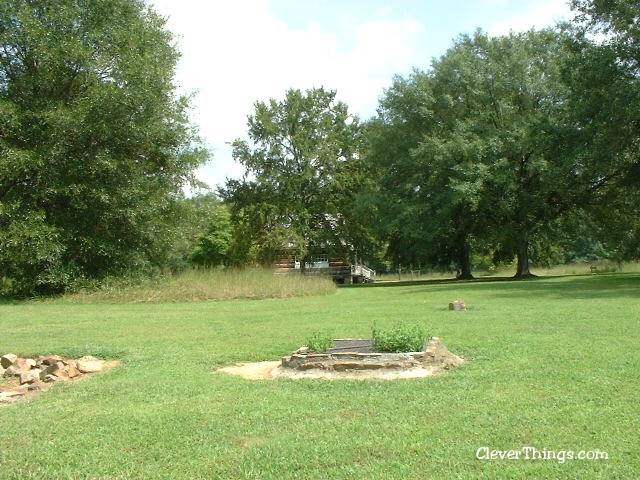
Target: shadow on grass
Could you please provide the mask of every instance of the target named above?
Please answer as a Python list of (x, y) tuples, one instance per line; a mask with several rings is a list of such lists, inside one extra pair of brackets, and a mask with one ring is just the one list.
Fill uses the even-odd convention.
[[(373, 283), (361, 284), (350, 284), (338, 285), (338, 288), (375, 288), (400, 287), (426, 285), (433, 285), (454, 284), (459, 285), (481, 283), (510, 282), (523, 282), (537, 280), (544, 277), (531, 276), (525, 278), (503, 277), (482, 277), (471, 279), (464, 279), (464, 280), (453, 278), (437, 279), (417, 280), (385, 281)], [(550, 278), (560, 278), (559, 276), (555, 276)]]
[(614, 274), (603, 274), (576, 276), (548, 277), (541, 277), (537, 279), (524, 282), (520, 284), (516, 283), (495, 294), (496, 297), (519, 297), (528, 298), (542, 296), (557, 298), (585, 299), (604, 298), (614, 299), (619, 298), (638, 298), (640, 294), (640, 275), (636, 273), (631, 274), (621, 273)]
[(469, 280), (444, 279), (403, 281), (339, 286), (339, 288), (390, 288), (427, 286), (431, 288), (435, 287), (450, 288), (454, 286), (475, 286), (491, 289), (492, 283), (501, 285), (491, 292), (491, 296), (512, 298), (519, 297), (529, 298), (542, 295), (558, 298), (605, 298), (640, 297), (640, 273), (613, 273), (611, 274), (579, 275), (547, 276), (529, 277), (522, 279), (516, 279), (512, 277), (487, 277)]
[(17, 305), (25, 303), (29, 300), (27, 299), (18, 299), (10, 297), (4, 297), (0, 296), (0, 306), (3, 305)]

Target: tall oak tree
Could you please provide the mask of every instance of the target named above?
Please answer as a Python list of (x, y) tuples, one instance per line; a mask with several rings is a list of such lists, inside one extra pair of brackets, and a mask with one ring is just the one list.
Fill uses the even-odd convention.
[(186, 116), (188, 101), (175, 95), (173, 77), (179, 55), (161, 17), (141, 0), (76, 0), (61, 2), (42, 0), (5, 0), (0, 7), (0, 277), (6, 291), (24, 294), (59, 291), (81, 278), (95, 278), (153, 266), (162, 266), (171, 242), (166, 236), (182, 186), (192, 178), (192, 170), (206, 159), (206, 154), (194, 144), (194, 134)]

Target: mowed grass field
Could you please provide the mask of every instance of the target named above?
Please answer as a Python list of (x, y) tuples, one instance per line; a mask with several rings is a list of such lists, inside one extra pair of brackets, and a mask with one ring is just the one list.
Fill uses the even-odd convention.
[[(0, 353), (84, 355), (121, 359), (119, 367), (72, 384), (59, 384), (35, 399), (0, 408), (0, 479), (453, 479), (640, 479), (640, 273), (542, 278), (529, 281), (492, 281), (339, 288), (329, 295), (300, 298), (140, 304), (91, 304), (54, 301), (0, 304)], [(395, 381), (249, 380), (214, 372), (217, 367), (243, 361), (275, 360), (299, 347), (314, 330), (329, 330), (337, 337), (369, 337), (373, 323), (382, 328), (399, 322), (422, 323), (452, 351), (467, 358), (470, 362), (439, 377)], [(519, 459), (488, 459), (493, 451), (519, 451)], [(467, 312), (447, 311), (448, 302), (458, 299), (468, 304)], [(569, 459), (578, 453), (607, 458)]]

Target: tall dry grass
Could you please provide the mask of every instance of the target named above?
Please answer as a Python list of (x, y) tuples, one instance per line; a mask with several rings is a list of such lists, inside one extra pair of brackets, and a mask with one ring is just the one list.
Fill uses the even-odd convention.
[(198, 269), (186, 271), (177, 275), (150, 280), (134, 285), (125, 281), (117, 281), (108, 282), (93, 290), (84, 290), (64, 295), (64, 300), (75, 303), (148, 303), (171, 302), (190, 302), (218, 300), (283, 298), (327, 295), (336, 291), (336, 286), (329, 277), (303, 276), (299, 274), (276, 274), (271, 270), (255, 269), (248, 270)]

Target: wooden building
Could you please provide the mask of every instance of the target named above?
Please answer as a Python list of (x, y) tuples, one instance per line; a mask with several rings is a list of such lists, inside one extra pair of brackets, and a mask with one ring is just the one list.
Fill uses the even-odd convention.
[(336, 283), (344, 284), (359, 283), (370, 283), (375, 281), (375, 271), (362, 265), (353, 265), (344, 261), (342, 257), (330, 255), (329, 253), (324, 252), (315, 254), (309, 256), (303, 270), (299, 257), (292, 255), (286, 255), (276, 262), (275, 269), (277, 273), (290, 273), (303, 271), (304, 275), (324, 275), (331, 276)]

